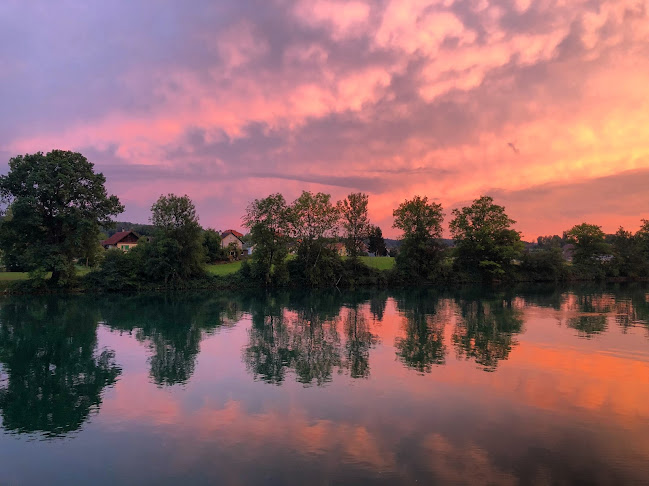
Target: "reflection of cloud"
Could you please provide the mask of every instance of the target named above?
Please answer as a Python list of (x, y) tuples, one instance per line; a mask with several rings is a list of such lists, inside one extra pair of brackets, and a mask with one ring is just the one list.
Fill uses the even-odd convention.
[(465, 484), (469, 485), (484, 484), (490, 484), (509, 485), (518, 484), (518, 480), (510, 473), (506, 473), (493, 464), (486, 451), (473, 444), (464, 444), (455, 447), (447, 438), (439, 434), (432, 434), (424, 439), (423, 446), (429, 450), (429, 468), (444, 484)]
[[(243, 3), (196, 0), (190, 9), (172, 3), (161, 5), (154, 19), (143, 6), (113, 2), (91, 10), (69, 5), (42, 9), (27, 2), (2, 5), (0, 90), (5, 115), (0, 117), (0, 153), (13, 154), (60, 147), (84, 150), (110, 176), (109, 184), (127, 203), (129, 219), (145, 220), (146, 208), (159, 192), (187, 192), (205, 208), (204, 223), (236, 226), (248, 200), (276, 190), (278, 176), (291, 180), (282, 185), (290, 200), (302, 189), (325, 189), (340, 198), (353, 188), (370, 192), (371, 216), (390, 231), (392, 209), (407, 196), (424, 193), (449, 206), (472, 199), (490, 189), (508, 201), (527, 238), (540, 233), (560, 233), (567, 224), (587, 214), (611, 231), (621, 216), (626, 224), (649, 209), (647, 198), (621, 194), (620, 172), (649, 168), (649, 121), (645, 88), (649, 83), (649, 10), (641, 0), (475, 2), (432, 0), (259, 2), (253, 9)], [(614, 206), (603, 207), (592, 193), (570, 195), (568, 188), (591, 183), (604, 188)], [(228, 204), (207, 208), (207, 200), (215, 194), (234, 193)], [(156, 177), (156, 195), (141, 186), (147, 169)], [(525, 149), (518, 155), (505, 144), (511, 135)], [(46, 27), (32, 33), (24, 17)], [(509, 193), (520, 194), (520, 208)], [(567, 190), (538, 191), (546, 186)]]

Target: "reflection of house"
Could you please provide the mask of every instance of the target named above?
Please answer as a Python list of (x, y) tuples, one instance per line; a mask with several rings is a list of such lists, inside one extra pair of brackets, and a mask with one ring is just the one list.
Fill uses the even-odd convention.
[(133, 231), (122, 231), (116, 233), (107, 239), (101, 242), (102, 246), (106, 249), (118, 248), (124, 251), (126, 251), (138, 245), (139, 236)]

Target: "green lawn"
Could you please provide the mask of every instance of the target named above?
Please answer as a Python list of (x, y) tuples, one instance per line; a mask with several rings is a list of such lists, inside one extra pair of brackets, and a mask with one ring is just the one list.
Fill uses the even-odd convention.
[(24, 272), (0, 272), (0, 281), (9, 281), (26, 280), (28, 277), (28, 273)]
[(368, 266), (380, 270), (389, 270), (393, 268), (395, 264), (394, 257), (360, 257), (361, 261)]
[(223, 276), (231, 274), (237, 272), (241, 267), (242, 261), (235, 261), (235, 262), (220, 264), (211, 264), (206, 266), (208, 273), (219, 276)]
[[(242, 261), (235, 261), (235, 262), (220, 264), (211, 264), (206, 266), (207, 272), (213, 275), (224, 276), (237, 272), (241, 267)], [(390, 257), (360, 257), (361, 261), (370, 267), (382, 270), (388, 270), (394, 267), (394, 258)], [(0, 272), (0, 281), (11, 281), (26, 280), (29, 274), (23, 272)], [(87, 274), (91, 269), (84, 267), (77, 267), (77, 273), (81, 276)]]
[[(28, 272), (0, 272), (0, 281), (11, 281), (28, 280)], [(83, 276), (89, 273), (93, 269), (83, 266), (77, 266), (76, 271), (78, 276)], [(49, 279), (49, 273), (47, 277)]]

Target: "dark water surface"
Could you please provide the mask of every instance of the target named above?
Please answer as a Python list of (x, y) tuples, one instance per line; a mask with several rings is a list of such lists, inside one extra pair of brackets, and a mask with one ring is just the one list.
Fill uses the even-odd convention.
[(497, 291), (471, 290), (447, 291), (256, 293), (132, 296), (11, 297), (0, 301), (0, 484), (516, 484), (649, 484), (649, 290), (647, 286), (569, 288), (543, 287)]

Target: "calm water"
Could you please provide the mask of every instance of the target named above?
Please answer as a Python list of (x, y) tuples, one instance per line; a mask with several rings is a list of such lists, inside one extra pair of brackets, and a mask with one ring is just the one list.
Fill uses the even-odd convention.
[(366, 484), (649, 484), (649, 286), (560, 289), (539, 287), (509, 291), (421, 291), (349, 293), (334, 292), (78, 297), (17, 297), (0, 300), (0, 484)]

